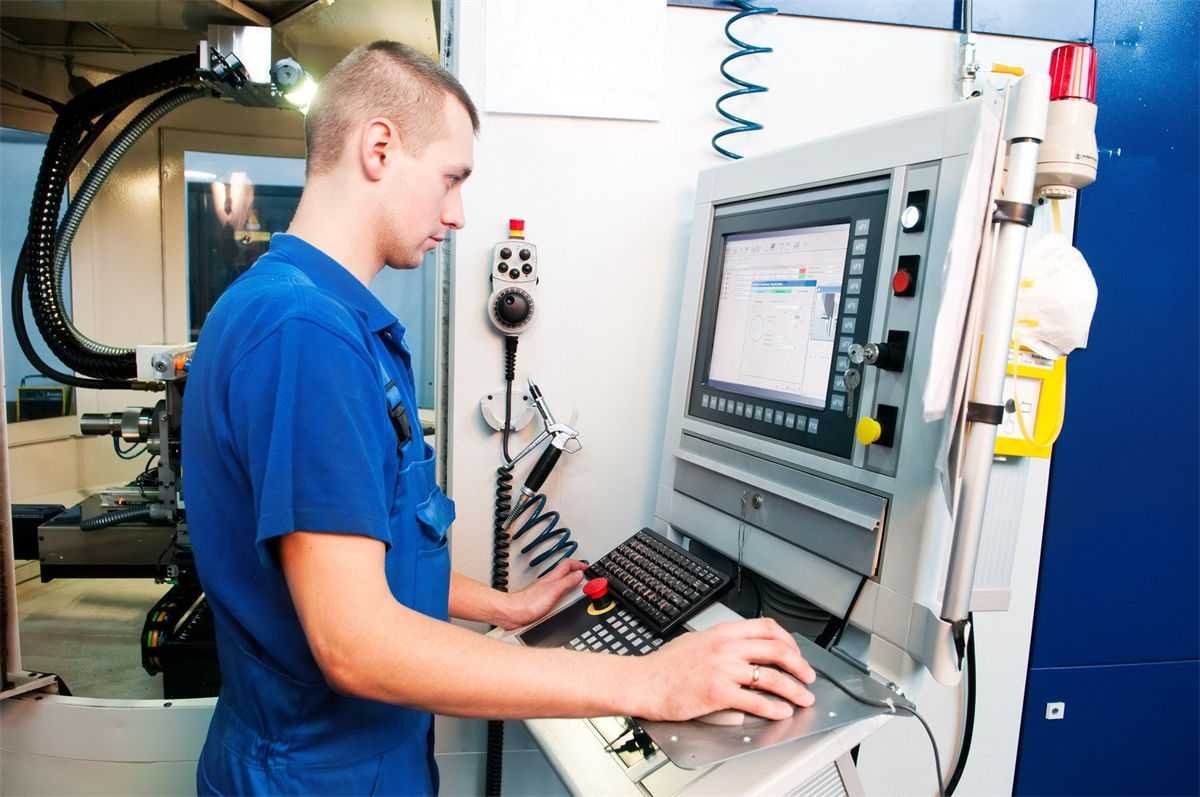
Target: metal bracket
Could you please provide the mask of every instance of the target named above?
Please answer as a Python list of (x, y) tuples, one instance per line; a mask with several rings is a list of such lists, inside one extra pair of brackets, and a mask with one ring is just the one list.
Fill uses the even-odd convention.
[(998, 405), (984, 404), (976, 402), (968, 402), (967, 409), (967, 421), (973, 423), (984, 423), (997, 426), (1003, 423), (1004, 405)]
[[(19, 696), (23, 694), (43, 691), (49, 694), (62, 693), (66, 686), (57, 675), (27, 671), (9, 674), (11, 686), (0, 692), (0, 700)], [(64, 692), (69, 695), (69, 689)]]
[(1023, 226), (1030, 227), (1033, 223), (1036, 208), (1033, 204), (1001, 199), (996, 199), (996, 209), (992, 217), (992, 222), (1014, 222)]

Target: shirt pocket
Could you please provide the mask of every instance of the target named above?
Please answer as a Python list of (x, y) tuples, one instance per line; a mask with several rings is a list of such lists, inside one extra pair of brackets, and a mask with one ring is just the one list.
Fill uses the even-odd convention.
[(425, 501), (418, 505), (416, 513), (418, 524), (422, 533), (424, 547), (441, 548), (447, 544), (447, 533), (456, 516), (455, 504), (439, 488), (435, 486)]

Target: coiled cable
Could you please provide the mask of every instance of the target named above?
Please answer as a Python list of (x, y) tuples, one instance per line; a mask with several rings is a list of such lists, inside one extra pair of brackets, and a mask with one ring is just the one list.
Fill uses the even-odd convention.
[(578, 547), (578, 543), (570, 539), (571, 530), (565, 526), (558, 529), (557, 524), (562, 518), (557, 510), (544, 511), (548, 500), (544, 494), (538, 493), (528, 500), (514, 519), (514, 524), (528, 512), (532, 513), (511, 537), (513, 541), (519, 540), (525, 534), (540, 525), (545, 526), (530, 542), (520, 549), (520, 554), (527, 554), (537, 548), (554, 541), (549, 547), (533, 556), (529, 563), (529, 567), (536, 568), (557, 554), (557, 557), (538, 574), (539, 578), (552, 571), (557, 564), (570, 556)]
[[(506, 525), (507, 517), (511, 509), (512, 481), (512, 461), (509, 449), (512, 385), (515, 378), (515, 363), (519, 339), (512, 335), (505, 335), (504, 372), (506, 394), (504, 422), (502, 432), (503, 465), (497, 469), (494, 518), (491, 581), (491, 587), (503, 592), (508, 592), (509, 556), (510, 542)], [(500, 797), (502, 784), (504, 723), (498, 720), (490, 720), (487, 724), (487, 736), (485, 766), (485, 796), (490, 797)]]
[(756, 122), (736, 115), (722, 107), (723, 103), (735, 97), (767, 92), (767, 87), (734, 76), (727, 69), (728, 65), (735, 60), (747, 56), (772, 53), (774, 48), (754, 45), (743, 41), (733, 34), (731, 28), (735, 23), (747, 17), (765, 14), (776, 14), (778, 9), (770, 7), (759, 7), (749, 0), (722, 0), (737, 7), (740, 11), (729, 19), (724, 27), (726, 37), (739, 50), (723, 59), (720, 66), (721, 73), (724, 78), (739, 87), (722, 95), (715, 103), (715, 108), (720, 115), (735, 125), (719, 132), (712, 137), (711, 144), (718, 153), (732, 159), (740, 159), (742, 156), (722, 146), (718, 142), (721, 138), (739, 133), (762, 130), (763, 126)]
[(505, 521), (511, 509), (512, 481), (513, 481), (512, 466), (506, 464), (497, 468), (494, 512), (491, 587), (506, 592), (508, 588), (510, 539), (506, 529)]

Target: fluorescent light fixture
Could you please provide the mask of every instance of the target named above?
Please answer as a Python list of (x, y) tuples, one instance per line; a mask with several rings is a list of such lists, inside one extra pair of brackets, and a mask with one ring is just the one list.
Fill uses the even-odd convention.
[(299, 109), (302, 113), (306, 113), (317, 91), (317, 83), (309, 77), (305, 76), (299, 86), (284, 95), (286, 100)]
[(184, 175), (186, 180), (191, 181), (210, 182), (216, 179), (217, 175), (211, 172), (196, 170), (185, 170)]

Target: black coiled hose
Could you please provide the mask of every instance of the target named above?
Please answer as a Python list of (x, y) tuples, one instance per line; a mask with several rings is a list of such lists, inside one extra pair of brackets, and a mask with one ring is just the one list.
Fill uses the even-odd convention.
[[(504, 374), (506, 391), (505, 415), (502, 433), (502, 446), (505, 463), (497, 470), (493, 540), (491, 587), (505, 593), (508, 589), (509, 557), (510, 540), (504, 523), (511, 508), (512, 484), (513, 478), (509, 442), (511, 418), (511, 398), (512, 384), (515, 378), (515, 366), (518, 340), (517, 336), (505, 336)], [(492, 720), (487, 723), (487, 738), (485, 772), (485, 796), (490, 797), (500, 797), (502, 784), (504, 721)]]
[(544, 527), (532, 540), (519, 550), (521, 554), (527, 554), (537, 548), (553, 541), (552, 545), (534, 556), (529, 563), (530, 567), (535, 568), (558, 554), (538, 575), (539, 578), (550, 572), (558, 563), (567, 558), (578, 548), (578, 543), (570, 539), (571, 531), (568, 527), (556, 527), (562, 516), (557, 510), (545, 511), (547, 499), (544, 494), (539, 493), (528, 501), (514, 520), (518, 520), (528, 512), (533, 511), (511, 538), (514, 542), (539, 525)]
[(98, 530), (125, 523), (144, 522), (151, 520), (151, 509), (147, 507), (139, 507), (105, 513), (85, 520), (80, 525), (81, 531), (89, 531)]
[(505, 521), (511, 509), (513, 473), (511, 465), (503, 465), (497, 469), (493, 532), (492, 561), (492, 572), (491, 587), (501, 591), (507, 591), (508, 587), (510, 539), (505, 527)]
[(94, 126), (92, 120), (118, 112), (140, 98), (188, 84), (199, 84), (196, 54), (188, 54), (153, 64), (113, 78), (71, 100), (62, 110), (51, 132), (36, 183), (25, 246), (25, 257), (19, 260), (14, 279), (28, 280), (31, 306), (38, 329), (55, 355), (70, 369), (104, 380), (130, 380), (137, 374), (133, 352), (111, 355), (90, 352), (74, 335), (55, 291), (54, 268), (59, 209), (81, 140)]

